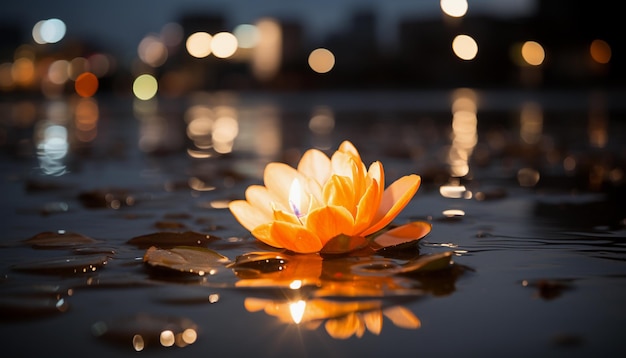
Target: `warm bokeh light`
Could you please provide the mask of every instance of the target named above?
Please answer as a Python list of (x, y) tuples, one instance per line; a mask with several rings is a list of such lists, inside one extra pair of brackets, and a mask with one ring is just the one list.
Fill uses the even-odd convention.
[(237, 38), (232, 34), (228, 32), (221, 32), (214, 35), (210, 43), (210, 47), (212, 52), (215, 57), (222, 58), (227, 58), (233, 55), (237, 49), (238, 45)]
[(76, 129), (75, 134), (76, 138), (81, 142), (91, 142), (97, 137), (97, 126), (99, 114), (98, 103), (92, 98), (83, 98), (77, 102), (74, 112), (74, 124)]
[(475, 40), (471, 37), (467, 35), (459, 35), (454, 38), (452, 44), (452, 48), (456, 56), (464, 60), (471, 60), (475, 58), (478, 52), (478, 46)]
[(323, 48), (318, 48), (311, 52), (308, 58), (308, 63), (312, 70), (318, 73), (326, 73), (330, 71), (334, 66), (335, 62), (335, 58), (332, 52), (327, 49)]
[(450, 167), (450, 173), (452, 177), (462, 177), (468, 175), (470, 171), (469, 160), (478, 141), (477, 126), (477, 95), (473, 90), (467, 89), (458, 89), (453, 94), (452, 113), (453, 111), (452, 126), (452, 142), (449, 151), (447, 161)]
[(4, 91), (8, 91), (12, 89), (13, 89), (14, 85), (15, 85), (12, 74), (12, 64), (8, 62), (0, 64), (0, 89)]
[(466, 14), (468, 9), (468, 5), (467, 0), (441, 0), (440, 3), (441, 10), (447, 15), (453, 17), (461, 17)]
[(143, 38), (139, 44), (137, 50), (139, 58), (145, 63), (152, 67), (158, 67), (162, 65), (167, 61), (168, 55), (168, 51), (164, 43), (156, 36), (150, 35)]
[(48, 71), (48, 79), (53, 83), (59, 85), (63, 85), (68, 81), (69, 77), (68, 71), (69, 67), (69, 62), (65, 60), (57, 60), (50, 64)]
[(33, 84), (35, 77), (35, 67), (34, 62), (31, 58), (21, 57), (14, 62), (12, 66), (11, 72), (14, 83), (20, 86), (27, 87)]
[(600, 39), (596, 39), (591, 42), (590, 48), (590, 54), (593, 60), (601, 64), (606, 64), (610, 61), (612, 53), (610, 45), (605, 41)]
[(33, 27), (32, 32), (32, 36), (34, 41), (39, 44), (56, 43), (60, 41), (65, 37), (66, 31), (66, 27), (65, 23), (61, 20), (56, 18), (51, 18), (51, 19), (39, 21)]
[(261, 80), (268, 80), (274, 77), (280, 68), (282, 52), (282, 30), (278, 22), (273, 19), (264, 18), (258, 21), (256, 25), (259, 32), (259, 41), (253, 52), (252, 61), (253, 72), (256, 77)]
[(75, 89), (77, 94), (82, 97), (90, 97), (94, 95), (97, 91), (99, 84), (97, 77), (93, 73), (89, 72), (85, 72), (78, 76), (75, 82)]
[(152, 75), (148, 74), (144, 74), (139, 76), (134, 80), (133, 85), (133, 92), (135, 96), (139, 99), (144, 100), (148, 100), (152, 98), (156, 95), (158, 88), (158, 83), (156, 79)]
[(534, 66), (538, 66), (542, 64), (545, 58), (545, 52), (542, 46), (538, 43), (534, 41), (527, 41), (522, 45), (521, 52), (522, 57), (525, 62), (530, 65)]
[(256, 26), (249, 24), (239, 24), (233, 31), (233, 33), (237, 39), (239, 48), (252, 48), (256, 46), (259, 40), (259, 32)]
[(89, 63), (87, 59), (83, 57), (76, 57), (71, 60), (69, 64), (68, 71), (68, 75), (70, 79), (75, 81), (78, 77), (82, 73), (90, 71)]
[(192, 34), (187, 38), (186, 45), (187, 52), (192, 56), (198, 58), (203, 58), (208, 56), (211, 52), (211, 46), (212, 36), (205, 32), (197, 32)]
[(541, 140), (543, 128), (543, 112), (541, 106), (535, 102), (530, 102), (523, 104), (520, 114), (520, 136), (523, 141), (528, 144), (537, 144)]

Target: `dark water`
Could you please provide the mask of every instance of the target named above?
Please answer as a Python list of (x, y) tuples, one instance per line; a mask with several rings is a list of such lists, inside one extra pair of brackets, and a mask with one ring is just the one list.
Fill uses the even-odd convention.
[[(0, 335), (6, 356), (137, 356), (356, 356), (602, 356), (621, 352), (626, 312), (626, 185), (626, 112), (623, 93), (583, 92), (441, 92), (418, 93), (202, 94), (184, 99), (141, 102), (117, 98), (47, 101), (23, 99), (5, 100), (0, 104), (1, 186)], [(395, 222), (429, 221), (433, 231), (416, 246), (369, 261), (297, 263), (320, 270), (331, 281), (340, 274), (352, 277), (336, 284), (339, 290), (315, 301), (315, 288), (292, 289), (271, 275), (281, 262), (256, 267), (271, 274), (265, 285), (223, 264), (215, 264), (203, 275), (185, 275), (143, 263), (148, 246), (170, 247), (197, 243), (197, 234), (207, 241), (200, 244), (234, 261), (246, 253), (271, 250), (252, 239), (225, 208), (227, 201), (243, 197), (246, 186), (259, 182), (266, 162), (281, 161), (294, 165), (305, 150), (314, 146), (330, 153), (345, 139), (353, 141), (366, 163), (382, 160), (388, 181), (413, 172), (423, 176), (422, 188)], [(389, 277), (384, 268), (425, 255), (452, 252), (453, 265), (435, 272)], [(309, 298), (308, 308), (319, 304), (319, 318), (299, 324), (281, 314), (296, 292)], [(154, 233), (141, 244), (129, 240)], [(356, 295), (337, 294), (350, 288)]]

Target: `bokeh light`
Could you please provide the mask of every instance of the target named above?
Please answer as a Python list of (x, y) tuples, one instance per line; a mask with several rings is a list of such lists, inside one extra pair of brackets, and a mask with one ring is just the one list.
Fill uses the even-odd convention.
[(334, 66), (335, 62), (335, 58), (332, 52), (327, 49), (323, 48), (318, 48), (311, 52), (308, 58), (308, 63), (312, 70), (318, 73), (326, 73), (330, 71)]
[(85, 72), (78, 76), (75, 82), (75, 89), (77, 94), (82, 97), (92, 97), (97, 91), (99, 84), (97, 77), (93, 73), (89, 72)]
[(600, 39), (596, 39), (591, 42), (590, 48), (590, 53), (593, 60), (601, 64), (606, 64), (610, 61), (612, 53), (611, 48), (607, 42)]
[(466, 14), (468, 9), (468, 5), (467, 0), (441, 0), (440, 3), (441, 10), (447, 15), (453, 17), (461, 17)]
[(69, 62), (65, 60), (57, 60), (50, 64), (48, 71), (48, 79), (53, 83), (59, 85), (63, 85), (68, 81), (69, 77), (68, 72), (69, 66)]
[(226, 32), (221, 32), (214, 35), (210, 43), (210, 48), (214, 56), (220, 58), (227, 58), (233, 55), (237, 49), (238, 45), (237, 38), (232, 33)]
[(259, 32), (256, 26), (249, 24), (240, 24), (234, 29), (233, 33), (237, 39), (239, 48), (252, 48), (256, 46), (259, 40)]
[(259, 20), (256, 24), (259, 34), (259, 41), (253, 52), (252, 61), (253, 72), (256, 78), (263, 80), (268, 80), (274, 77), (277, 73), (281, 66), (282, 46), (282, 30), (279, 24), (275, 19), (265, 18)]
[(208, 56), (211, 52), (211, 46), (212, 36), (205, 32), (197, 32), (192, 34), (187, 38), (186, 45), (187, 52), (192, 56), (198, 58), (203, 58)]
[(471, 60), (475, 58), (478, 52), (478, 46), (475, 40), (471, 37), (467, 35), (459, 35), (454, 38), (452, 44), (452, 48), (456, 56), (464, 60)]
[(158, 67), (164, 64), (168, 57), (168, 51), (164, 43), (157, 37), (153, 35), (148, 35), (141, 40), (138, 46), (137, 52), (140, 59), (145, 63), (152, 67)]
[(545, 52), (542, 46), (538, 43), (534, 41), (526, 41), (522, 46), (521, 50), (521, 54), (524, 61), (528, 64), (534, 66), (538, 66), (542, 64), (545, 58)]
[(65, 23), (61, 20), (56, 18), (51, 18), (51, 19), (39, 21), (33, 27), (32, 32), (32, 36), (35, 42), (39, 44), (56, 43), (60, 41), (65, 37), (66, 31), (66, 27)]
[(133, 83), (133, 92), (136, 97), (141, 100), (148, 100), (152, 98), (156, 95), (158, 88), (158, 83), (155, 77), (149, 74), (142, 74), (135, 79)]

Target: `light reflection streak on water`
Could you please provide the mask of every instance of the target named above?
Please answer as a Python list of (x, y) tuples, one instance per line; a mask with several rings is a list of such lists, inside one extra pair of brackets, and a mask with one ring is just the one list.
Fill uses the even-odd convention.
[(68, 136), (67, 129), (63, 126), (55, 124), (49, 124), (49, 122), (43, 124), (44, 129), (40, 129), (41, 133), (41, 138), (37, 144), (37, 152), (41, 171), (46, 175), (59, 176), (66, 173), (66, 167), (64, 160), (69, 150)]
[(459, 89), (453, 95), (453, 99), (452, 110), (453, 114), (452, 123), (451, 145), (448, 154), (447, 161), (450, 167), (450, 175), (453, 177), (464, 177), (470, 173), (469, 160), (478, 139), (477, 130), (477, 106), (476, 93), (468, 89)]

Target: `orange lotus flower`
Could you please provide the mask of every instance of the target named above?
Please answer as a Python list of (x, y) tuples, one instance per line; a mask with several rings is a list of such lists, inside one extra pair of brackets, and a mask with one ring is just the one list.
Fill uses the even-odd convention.
[(376, 161), (366, 168), (357, 150), (351, 142), (345, 140), (330, 158), (320, 151), (315, 149), (308, 150), (301, 159), (296, 169), (283, 163), (270, 163), (266, 166), (263, 179), (265, 186), (253, 185), (248, 188), (245, 194), (246, 200), (237, 200), (230, 203), (229, 208), (238, 221), (259, 240), (273, 247), (286, 249), (299, 253), (318, 253), (331, 239), (341, 236), (361, 239), (386, 227), (410, 201), (419, 188), (421, 181), (420, 176), (413, 174), (402, 177), (385, 189), (385, 181), (382, 163)]

